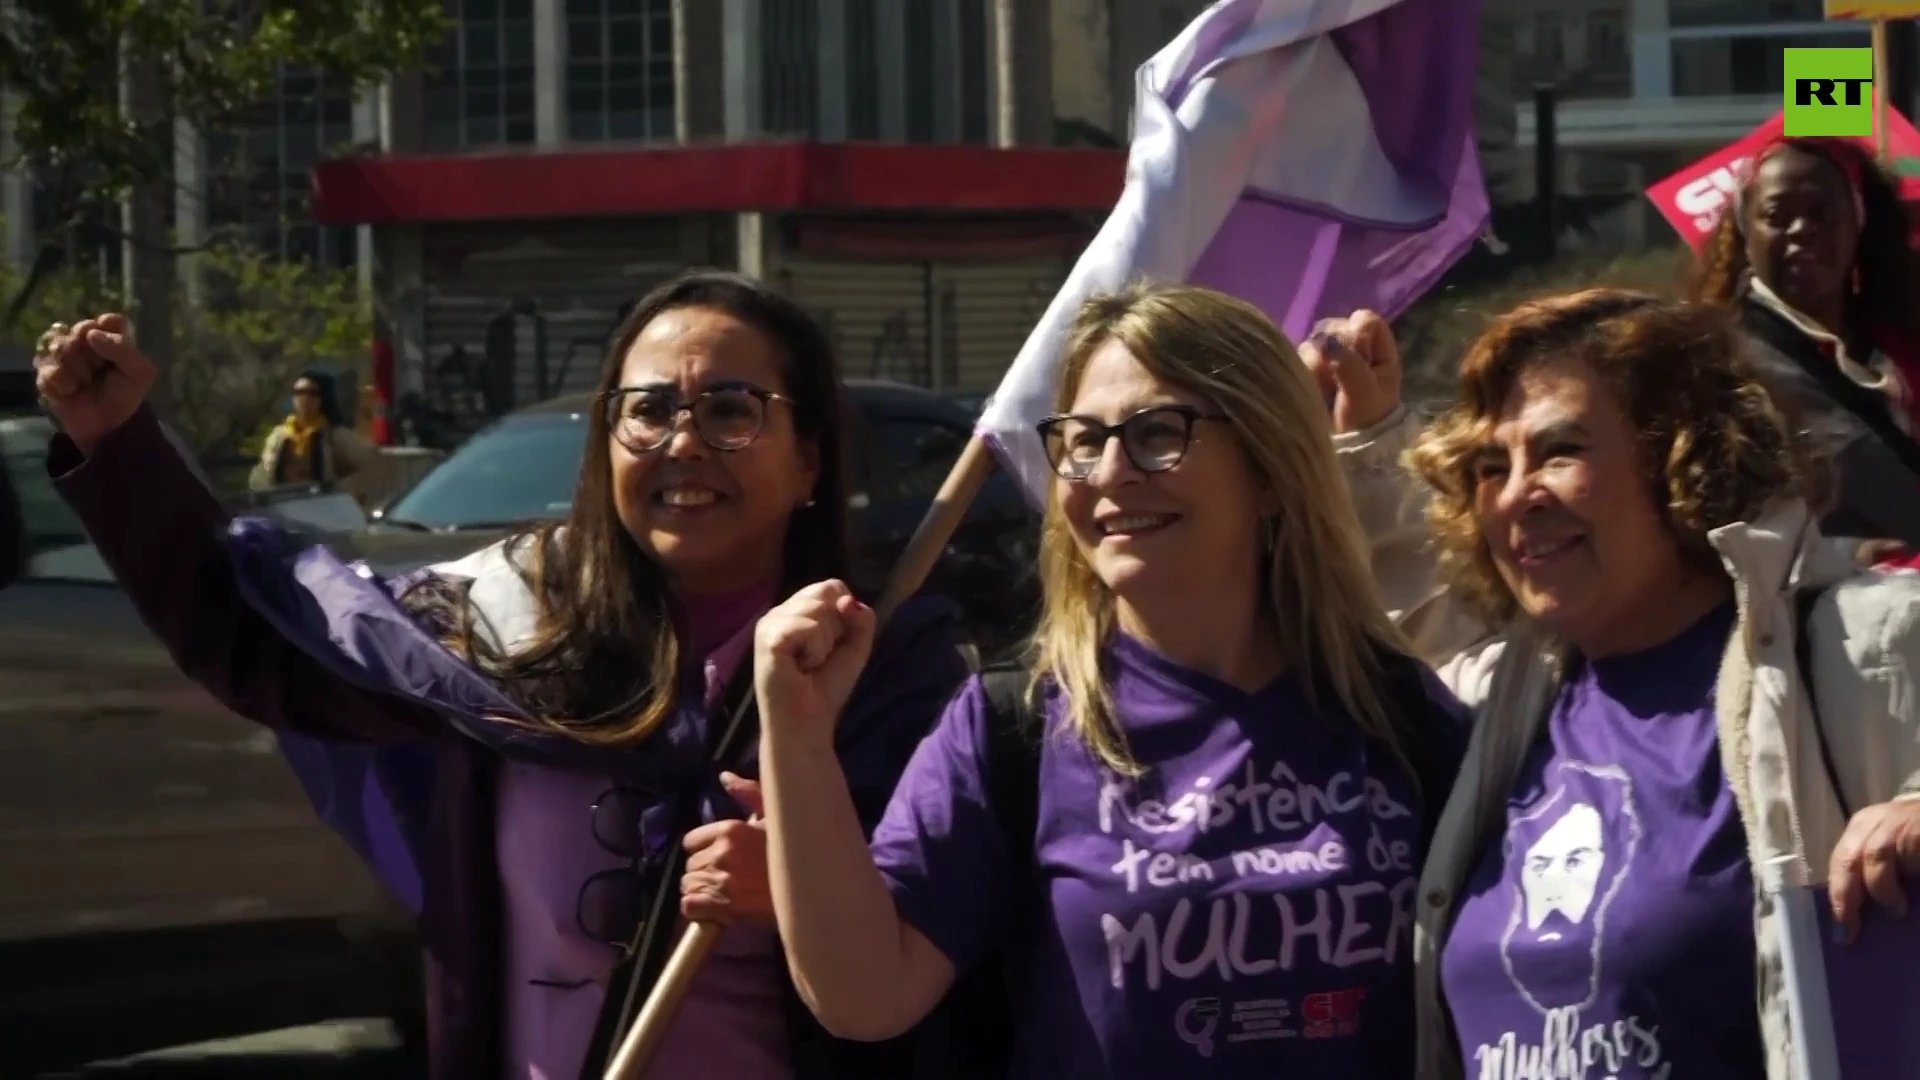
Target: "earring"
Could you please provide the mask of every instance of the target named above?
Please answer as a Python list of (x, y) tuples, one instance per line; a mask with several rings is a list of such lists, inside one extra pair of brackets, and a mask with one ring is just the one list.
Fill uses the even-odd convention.
[(811, 508), (815, 506), (816, 500), (810, 495), (801, 505), (802, 508)]
[(1271, 554), (1275, 548), (1277, 541), (1277, 525), (1276, 518), (1270, 514), (1259, 519), (1259, 530), (1263, 552)]

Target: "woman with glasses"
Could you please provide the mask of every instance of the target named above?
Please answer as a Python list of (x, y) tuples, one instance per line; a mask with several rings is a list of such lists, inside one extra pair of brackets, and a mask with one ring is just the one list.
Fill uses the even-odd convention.
[[(754, 620), (800, 585), (849, 574), (840, 392), (829, 341), (793, 302), (740, 276), (702, 271), (661, 286), (630, 313), (604, 364), (574, 505), (563, 524), (531, 528), (468, 557), (392, 583), (377, 582), (318, 549), (299, 551), (257, 523), (227, 523), (216, 500), (187, 474), (143, 400), (156, 374), (115, 315), (52, 330), (36, 360), (41, 390), (60, 427), (48, 466), (139, 610), (184, 670), (242, 716), (296, 735), (334, 776), (308, 780), (366, 825), (349, 836), (376, 865), (395, 842), (420, 858), (421, 927), (430, 955), (431, 1075), (446, 1079), (597, 1080), (608, 1045), (649, 989), (687, 916), (730, 924), (649, 1071), (656, 1078), (908, 1076), (913, 1044), (873, 1047), (830, 1039), (794, 998), (772, 920), (757, 800), (758, 734), (745, 658)], [(931, 600), (905, 605), (876, 648), (885, 658), (854, 695), (834, 736), (864, 829), (874, 824), (911, 750), (965, 674), (950, 606)], [(366, 744), (430, 745), (432, 760), (402, 756)]]
[(1808, 1080), (1794, 1069), (1780, 906), (1762, 885), (1763, 867), (1783, 859), (1826, 886), (1843, 940), (1872, 906), (1906, 911), (1901, 875), (1920, 861), (1919, 580), (1864, 571), (1813, 527), (1825, 482), (1748, 364), (1726, 310), (1606, 288), (1530, 301), (1493, 320), (1461, 361), (1458, 402), (1427, 428), (1399, 403), (1399, 356), (1384, 321), (1363, 313), (1305, 350), (1335, 402), (1343, 468), (1365, 510), (1379, 582), (1409, 635), (1476, 715), (1473, 738), (1420, 881), (1417, 942), (1419, 1071), (1422, 1080), (1499, 1076)]
[(1339, 479), (1322, 397), (1286, 339), (1258, 309), (1212, 290), (1146, 285), (1086, 302), (1067, 345), (1059, 409), (1037, 432), (1058, 475), (1048, 498), (1042, 546), (1043, 609), (1028, 667), (1004, 695), (1006, 671), (969, 681), (914, 756), (869, 846), (853, 781), (833, 752), (834, 716), (867, 661), (873, 614), (835, 583), (804, 590), (761, 621), (756, 651), (774, 898), (790, 967), (808, 1005), (834, 1033), (880, 1040), (913, 1028), (960, 977), (987, 964), (1005, 971), (1014, 1077), (1053, 1080), (1184, 1076), (1405, 1078), (1411, 1068), (1413, 891), (1435, 811), (1449, 789), (1463, 736), (1451, 701), (1413, 660), (1376, 599), (1352, 505)]

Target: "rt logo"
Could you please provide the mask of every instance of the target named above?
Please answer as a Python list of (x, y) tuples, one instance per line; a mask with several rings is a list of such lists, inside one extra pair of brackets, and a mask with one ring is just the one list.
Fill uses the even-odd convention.
[(1872, 48), (1787, 48), (1783, 50), (1785, 79), (1784, 132), (1787, 136), (1872, 136), (1874, 121), (1874, 64)]

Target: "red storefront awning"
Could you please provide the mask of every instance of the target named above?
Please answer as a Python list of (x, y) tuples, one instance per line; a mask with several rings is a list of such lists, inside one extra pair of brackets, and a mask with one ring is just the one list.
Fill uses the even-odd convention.
[(1104, 211), (1111, 209), (1123, 185), (1125, 155), (1119, 151), (1085, 148), (995, 148), (979, 146), (848, 143), (758, 143), (618, 149), (577, 149), (474, 155), (345, 158), (322, 163), (313, 171), (313, 200), (317, 219), (326, 224), (383, 224), (752, 211), (966, 211), (985, 212)]

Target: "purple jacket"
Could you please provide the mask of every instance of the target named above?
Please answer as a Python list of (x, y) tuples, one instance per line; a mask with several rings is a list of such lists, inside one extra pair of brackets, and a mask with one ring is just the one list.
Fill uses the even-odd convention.
[[(501, 757), (598, 771), (616, 780), (658, 780), (676, 744), (704, 745), (704, 711), (686, 709), (665, 734), (638, 751), (610, 751), (486, 718), (527, 716), (518, 704), (415, 624), (394, 600), (389, 583), (259, 521), (230, 521), (216, 499), (180, 458), (152, 413), (144, 409), (84, 459), (63, 435), (53, 439), (47, 469), (142, 616), (184, 673), (238, 714), (281, 732), (283, 747), (321, 812), (419, 915), (427, 952), (431, 1073), (435, 1080), (465, 1080), (497, 1073), (501, 1024), (501, 913), (495, 851), (495, 786)], [(951, 604), (924, 598), (904, 607), (888, 625), (838, 730), (839, 753), (861, 816), (871, 830), (910, 754), (966, 675)], [(912, 1049), (829, 1040), (790, 993), (789, 1021), (798, 1076), (905, 1075)], [(708, 799), (708, 819), (739, 813), (718, 797)]]

